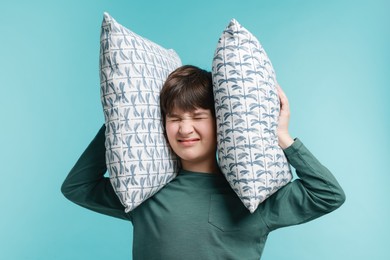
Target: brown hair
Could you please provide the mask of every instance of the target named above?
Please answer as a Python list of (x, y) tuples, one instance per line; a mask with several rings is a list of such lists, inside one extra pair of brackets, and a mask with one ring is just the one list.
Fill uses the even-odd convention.
[(177, 108), (186, 112), (191, 112), (198, 108), (209, 109), (215, 119), (214, 102), (212, 80), (211, 72), (199, 68), (191, 65), (185, 65), (178, 68), (169, 75), (160, 92), (160, 105), (163, 127), (165, 132), (166, 115), (168, 115), (176, 108)]

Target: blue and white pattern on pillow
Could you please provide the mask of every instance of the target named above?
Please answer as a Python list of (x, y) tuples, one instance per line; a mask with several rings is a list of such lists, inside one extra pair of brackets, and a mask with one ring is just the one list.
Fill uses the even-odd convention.
[(275, 73), (269, 58), (258, 40), (246, 29), (233, 19), (220, 37), (215, 53), (212, 66), (215, 105), (217, 120), (218, 157), (221, 170), (236, 193), (249, 211), (253, 213), (260, 203), (289, 182), (292, 178), (290, 166), (282, 150), (278, 144), (277, 130), (280, 105), (276, 85)]
[(100, 69), (101, 99), (104, 112), (106, 128), (106, 162), (112, 185), (121, 202), (125, 207), (125, 211), (129, 212), (153, 195), (177, 175), (178, 159), (171, 151), (163, 133), (159, 102), (160, 91), (169, 73), (181, 65), (181, 61), (175, 51), (165, 49), (155, 43), (136, 34), (115, 21), (109, 14), (105, 13), (101, 28), (100, 51)]

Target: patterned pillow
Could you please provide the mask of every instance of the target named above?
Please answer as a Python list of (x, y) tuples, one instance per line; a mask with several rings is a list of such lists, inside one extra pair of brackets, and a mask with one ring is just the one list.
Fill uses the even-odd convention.
[(100, 52), (100, 69), (101, 99), (104, 112), (106, 128), (106, 161), (112, 185), (127, 212), (132, 210), (148, 198), (153, 195), (176, 176), (178, 162), (176, 157), (171, 151), (163, 134), (159, 103), (159, 95), (161, 88), (169, 73), (181, 65), (181, 61), (175, 51), (166, 49), (136, 34), (115, 21), (109, 14), (105, 13), (101, 29)]
[(233, 19), (222, 34), (217, 45), (212, 65), (215, 105), (217, 120), (218, 155), (220, 168), (232, 187), (246, 207), (253, 213), (261, 202), (290, 181), (292, 177), (290, 167), (282, 150), (278, 145), (277, 128), (280, 105), (276, 87), (276, 80), (274, 71), (271, 63), (260, 43), (250, 32)]

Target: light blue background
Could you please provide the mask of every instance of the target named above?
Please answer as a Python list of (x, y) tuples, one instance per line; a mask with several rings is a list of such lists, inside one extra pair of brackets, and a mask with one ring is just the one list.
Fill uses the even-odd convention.
[(219, 36), (231, 18), (235, 18), (259, 38), (271, 58), (281, 85), (285, 90), (291, 103), (291, 134), (300, 138), (322, 162), (330, 168), (344, 188), (347, 195), (347, 201), (339, 210), (307, 224), (278, 230), (270, 235), (263, 256), (264, 260), (390, 259), (389, 245), (390, 219), (389, 185), (390, 125), (389, 91), (390, 45), (390, 2), (385, 0), (349, 1), (345, 0), (311, 1), (296, 0), (274, 1), (265, 0), (247, 1), (227, 0), (169, 1), (46, 1), (1, 1), (0, 8), (1, 135), (0, 242), (0, 259), (131, 259), (132, 229), (130, 223), (91, 212), (67, 201), (60, 192), (60, 185), (70, 169), (104, 121), (99, 94), (98, 62), (100, 26), (104, 10), (108, 12), (119, 22), (165, 47), (176, 49), (184, 64), (191, 64), (210, 69), (212, 56)]

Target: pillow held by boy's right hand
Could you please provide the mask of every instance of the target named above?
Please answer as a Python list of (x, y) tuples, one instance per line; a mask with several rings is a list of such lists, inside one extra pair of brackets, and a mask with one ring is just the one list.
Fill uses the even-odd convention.
[(136, 34), (115, 21), (109, 14), (105, 13), (101, 28), (100, 69), (101, 97), (104, 112), (106, 128), (106, 162), (112, 185), (121, 202), (125, 207), (125, 211), (129, 212), (153, 195), (169, 182), (177, 175), (178, 158), (172, 153), (164, 136), (159, 103), (159, 95), (163, 84), (170, 73), (182, 64), (175, 51), (166, 49)]

